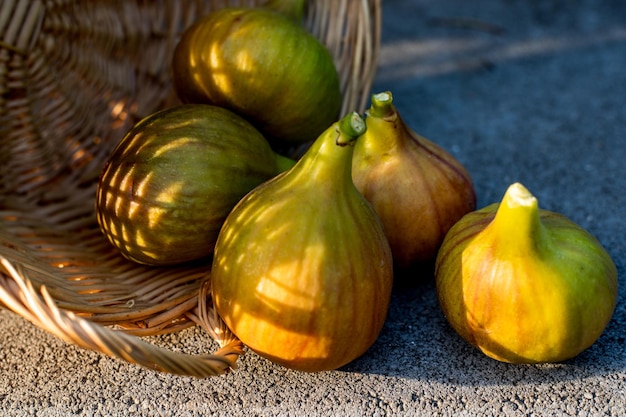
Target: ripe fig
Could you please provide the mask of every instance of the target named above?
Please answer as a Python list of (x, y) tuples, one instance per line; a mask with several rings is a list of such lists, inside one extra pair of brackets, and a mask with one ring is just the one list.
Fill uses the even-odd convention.
[(274, 153), (265, 139), (253, 126), (231, 111), (210, 105), (190, 104), (179, 106), (154, 113), (139, 122), (126, 134), (106, 161), (97, 187), (96, 206), (97, 218), (101, 229), (110, 241), (126, 257), (136, 262), (151, 265), (171, 265), (211, 255), (220, 228), (228, 213), (245, 194), (264, 181), (292, 166), (295, 162)]
[(309, 372), (334, 369), (343, 366), (361, 355), (374, 343), (384, 323), (389, 305), (393, 276), (391, 252), (379, 220), (371, 207), (354, 186), (351, 179), (352, 142), (364, 131), (365, 125), (361, 117), (354, 113), (346, 116), (322, 133), (293, 168), (257, 187), (243, 198), (229, 215), (218, 237), (212, 267), (212, 291), (216, 309), (230, 329), (241, 341), (258, 354), (286, 367)]
[(564, 216), (554, 212), (539, 209), (537, 200), (522, 184), (516, 183), (509, 187), (501, 203), (491, 205), (468, 214), (452, 227), (446, 236), (436, 260), (436, 284), (439, 301), (444, 314), (451, 325), (461, 336), (488, 356), (500, 361), (515, 363), (558, 362), (572, 358), (593, 344), (604, 330), (611, 318), (617, 301), (617, 271), (611, 257), (591, 234)]
[(241, 115), (252, 123), (273, 143), (291, 146), (313, 140), (338, 118), (342, 99), (338, 74), (329, 51), (297, 21), (283, 13), (265, 8), (236, 8), (230, 7), (214, 11), (201, 19), (185, 31), (175, 49), (172, 68), (174, 85), (178, 95), (183, 102), (212, 104), (227, 108)]
[(414, 132), (404, 121), (394, 105), (392, 95), (389, 91), (372, 95), (371, 105), (366, 114), (367, 130), (355, 145), (352, 169), (353, 180), (358, 190), (370, 201), (381, 220), (391, 247), (396, 266), (401, 270), (430, 262), (431, 268), (438, 249), (446, 233), (455, 222), (476, 207), (476, 197), (472, 181), (468, 172), (455, 158), (438, 145)]

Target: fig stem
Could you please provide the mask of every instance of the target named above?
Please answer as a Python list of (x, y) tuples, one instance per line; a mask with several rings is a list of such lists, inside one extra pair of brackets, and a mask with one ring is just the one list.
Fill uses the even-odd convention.
[(537, 199), (521, 183), (513, 183), (507, 190), (498, 208), (494, 219), (489, 226), (497, 235), (495, 236), (503, 242), (496, 246), (498, 251), (513, 251), (516, 256), (524, 256), (541, 252), (543, 246), (548, 240), (548, 233), (541, 221), (539, 208)]
[(365, 122), (361, 116), (356, 112), (352, 112), (341, 119), (336, 126), (339, 134), (335, 143), (340, 146), (344, 146), (353, 143), (357, 138), (365, 133), (367, 129)]
[(367, 132), (357, 145), (361, 152), (374, 160), (386, 159), (390, 155), (400, 153), (406, 147), (408, 142), (415, 142), (419, 144), (418, 137), (414, 133), (404, 122), (393, 103), (393, 97), (391, 92), (386, 91), (371, 95), (371, 104), (366, 113), (366, 118)]
[(354, 149), (352, 145), (366, 130), (365, 122), (358, 113), (354, 112), (345, 116), (340, 120), (334, 123), (322, 133), (318, 137), (298, 161), (295, 166), (286, 173), (286, 177), (298, 182), (305, 181), (314, 184), (325, 184), (323, 188), (327, 193), (336, 193), (338, 188), (344, 191), (346, 187), (350, 187), (356, 192), (351, 176), (352, 165), (351, 163)]
[(368, 115), (372, 117), (383, 118), (392, 116), (396, 114), (396, 110), (393, 104), (393, 97), (391, 92), (385, 91), (377, 94), (373, 94), (371, 98), (371, 105), (368, 111)]

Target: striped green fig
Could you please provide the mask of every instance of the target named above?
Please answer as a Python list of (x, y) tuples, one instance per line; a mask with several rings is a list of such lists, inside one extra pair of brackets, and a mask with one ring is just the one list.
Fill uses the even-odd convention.
[(228, 213), (245, 194), (259, 184), (291, 166), (294, 162), (273, 152), (265, 138), (249, 123), (231, 111), (210, 105), (190, 104), (167, 109), (151, 115), (137, 123), (122, 139), (105, 163), (97, 188), (96, 211), (100, 228), (113, 245), (126, 257), (139, 263), (154, 265), (168, 265), (180, 263), (211, 255), (219, 231)]

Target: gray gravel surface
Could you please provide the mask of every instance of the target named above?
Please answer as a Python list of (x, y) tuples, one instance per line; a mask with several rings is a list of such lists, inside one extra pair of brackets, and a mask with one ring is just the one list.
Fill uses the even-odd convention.
[[(626, 3), (618, 0), (439, 0), (384, 0), (383, 50), (374, 91), (390, 90), (403, 117), (412, 128), (450, 151), (468, 168), (474, 180), (480, 206), (499, 201), (509, 184), (519, 180), (538, 197), (541, 207), (562, 213), (594, 234), (609, 251), (623, 281), (626, 265), (626, 180), (624, 174), (626, 152)], [(395, 290), (387, 323), (377, 343), (362, 357), (338, 371), (307, 374), (284, 369), (250, 353), (241, 358), (239, 370), (225, 376), (202, 380), (161, 374), (68, 345), (6, 310), (0, 311), (0, 416), (209, 416), (377, 416), (396, 415), (513, 416), (626, 415), (626, 310), (624, 285), (620, 282), (618, 306), (606, 331), (592, 347), (566, 363), (541, 365), (510, 365), (491, 360), (461, 340), (447, 324), (438, 307), (432, 282)], [(169, 349), (191, 353), (207, 353), (216, 349), (206, 334), (197, 328), (148, 340)]]

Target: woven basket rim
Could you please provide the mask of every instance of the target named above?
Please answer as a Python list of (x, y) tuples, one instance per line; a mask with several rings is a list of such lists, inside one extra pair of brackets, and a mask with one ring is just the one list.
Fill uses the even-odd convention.
[[(158, 371), (198, 377), (220, 375), (236, 368), (237, 358), (244, 353), (243, 345), (227, 328), (216, 313), (210, 297), (210, 264), (201, 262), (169, 268), (143, 267), (121, 258), (97, 229), (92, 201), (95, 196), (95, 186), (103, 161), (111, 150), (111, 137), (91, 133), (92, 125), (76, 128), (71, 117), (51, 125), (50, 120), (66, 116), (45, 104), (47, 99), (57, 99), (53, 84), (49, 91), (27, 90), (15, 84), (27, 65), (32, 65), (30, 76), (46, 81), (50, 75), (41, 72), (43, 50), (29, 55), (29, 50), (43, 37), (40, 47), (49, 49), (51, 40), (39, 25), (49, 24), (56, 36), (68, 36), (62, 20), (44, 19), (45, 7), (59, 7), (54, 12), (64, 12), (63, 4), (12, 0), (0, 5), (0, 89), (3, 93), (0, 111), (0, 155), (6, 152), (8, 165), (0, 168), (0, 304), (41, 328), (70, 343)], [(310, 0), (304, 23), (329, 48), (339, 69), (343, 94), (342, 114), (364, 110), (375, 74), (380, 40), (381, 0)], [(170, 53), (179, 33), (195, 19), (192, 12), (166, 2), (128, 2), (128, 9), (135, 13), (144, 12), (157, 23), (139, 27), (137, 36), (128, 39), (117, 11), (106, 10), (94, 1), (93, 18), (113, 20), (116, 32), (112, 44), (125, 45), (137, 52), (140, 36), (148, 36)], [(114, 75), (104, 73), (106, 81), (88, 85), (94, 96), (105, 95), (110, 131), (123, 132), (136, 120), (155, 110), (172, 104), (171, 86), (140, 97), (135, 93), (124, 97), (105, 88)], [(220, 347), (214, 354), (193, 356), (165, 350), (144, 341), (141, 337), (177, 331), (196, 325), (201, 326)], [(116, 89), (134, 91), (139, 76), (156, 86), (168, 77), (163, 68), (148, 65), (137, 72), (132, 83), (120, 82)], [(205, 11), (231, 4), (243, 4), (247, 1), (207, 1)], [(67, 108), (75, 118), (86, 117), (95, 107)], [(81, 48), (59, 52), (72, 58), (71, 52), (88, 53)], [(48, 115), (36, 123), (35, 111), (46, 111)], [(8, 13), (21, 13), (6, 27)], [(48, 132), (43, 125), (57, 127), (58, 131)], [(53, 142), (57, 136), (62, 138), (60, 149)], [(202, 1), (190, 0), (185, 4), (198, 6)], [(164, 12), (159, 5), (176, 9)]]

